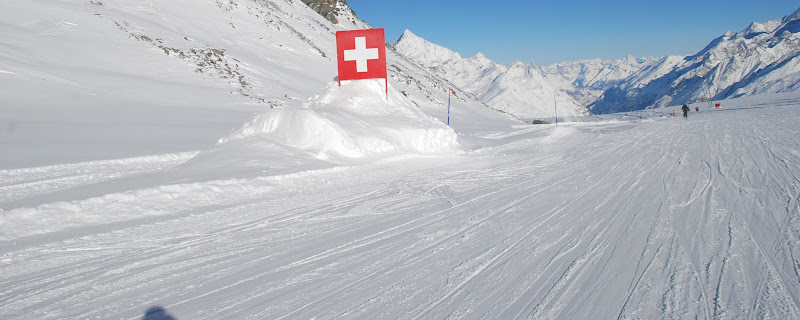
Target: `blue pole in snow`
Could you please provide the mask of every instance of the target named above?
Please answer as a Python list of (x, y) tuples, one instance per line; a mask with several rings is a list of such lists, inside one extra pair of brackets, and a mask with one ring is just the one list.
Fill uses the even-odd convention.
[(450, 114), (451, 96), (451, 90), (452, 89), (448, 88), (448, 112), (447, 125), (450, 126)]
[(555, 117), (555, 126), (557, 127), (558, 122), (557, 109), (557, 103), (556, 96), (554, 93), (554, 101)]

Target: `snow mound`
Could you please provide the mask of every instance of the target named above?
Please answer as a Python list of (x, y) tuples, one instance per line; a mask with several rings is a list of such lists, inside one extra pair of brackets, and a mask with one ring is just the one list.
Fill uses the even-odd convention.
[(383, 79), (375, 80), (343, 81), (341, 88), (336, 81), (332, 83), (298, 109), (273, 109), (259, 115), (236, 131), (218, 141), (220, 145), (246, 139), (266, 139), (274, 143), (311, 152), (317, 159), (332, 160), (372, 158), (403, 154), (428, 154), (451, 153), (459, 150), (456, 133), (448, 126), (418, 110), (408, 99), (396, 90), (389, 90), (388, 99)]

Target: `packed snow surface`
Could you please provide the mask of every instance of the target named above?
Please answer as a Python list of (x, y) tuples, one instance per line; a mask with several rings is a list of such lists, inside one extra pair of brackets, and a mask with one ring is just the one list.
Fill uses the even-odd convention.
[[(321, 148), (306, 149), (278, 142), (289, 139), (288, 128), (267, 125), (262, 119), (327, 121), (328, 145), (339, 145), (343, 131), (354, 141), (381, 130), (345, 120), (350, 114), (332, 107), (343, 101), (328, 88), (309, 101), (304, 116), (293, 118), (284, 111), (263, 114), (204, 151), (0, 170), (0, 319), (116, 318), (139, 319), (149, 310), (160, 310), (178, 319), (227, 319), (524, 318), (749, 318), (800, 319), (800, 130), (800, 96), (776, 96), (724, 101), (722, 109), (702, 108), (685, 119), (668, 116), (672, 109), (611, 115), (557, 125), (529, 125), (459, 132), (460, 152), (398, 152), (369, 161), (344, 163), (317, 157)], [(448, 137), (448, 129), (406, 110), (402, 126), (412, 141), (422, 123)], [(449, 137), (434, 142), (452, 149)]]

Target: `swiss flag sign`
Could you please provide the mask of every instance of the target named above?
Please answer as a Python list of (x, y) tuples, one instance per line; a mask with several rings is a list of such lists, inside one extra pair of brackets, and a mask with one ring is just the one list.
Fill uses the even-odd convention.
[(385, 40), (384, 29), (380, 28), (378, 29), (370, 29), (346, 31), (337, 31), (336, 35), (338, 66), (339, 81), (378, 78), (387, 78), (387, 69), (385, 47)]

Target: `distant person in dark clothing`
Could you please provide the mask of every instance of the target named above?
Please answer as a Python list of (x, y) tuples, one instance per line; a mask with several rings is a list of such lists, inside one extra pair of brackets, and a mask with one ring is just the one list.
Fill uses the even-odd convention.
[(688, 113), (690, 109), (686, 104), (684, 104), (681, 109), (682, 109), (684, 118), (688, 119)]

